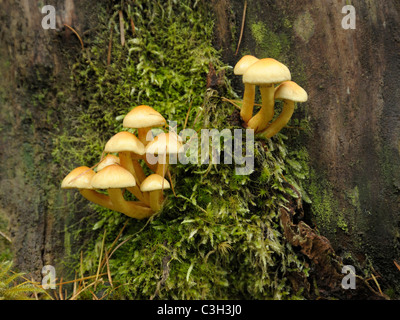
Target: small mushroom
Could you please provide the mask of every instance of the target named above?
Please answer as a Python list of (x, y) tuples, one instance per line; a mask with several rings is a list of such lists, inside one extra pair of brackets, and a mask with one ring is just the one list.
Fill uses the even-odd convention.
[(108, 154), (103, 158), (97, 166), (96, 169), (97, 172), (101, 170), (107, 166), (113, 164), (120, 164), (120, 158), (112, 154)]
[(146, 157), (149, 157), (149, 155), (158, 155), (158, 161), (156, 173), (157, 174), (164, 178), (168, 168), (170, 157), (172, 154), (176, 155), (181, 152), (183, 152), (183, 146), (181, 142), (181, 138), (175, 133), (171, 132), (172, 133), (162, 133), (156, 136), (146, 147)]
[(99, 205), (107, 208), (113, 210), (115, 209), (110, 198), (108, 196), (95, 191), (91, 184), (91, 181), (95, 173), (92, 169), (86, 166), (80, 166), (71, 171), (63, 180), (61, 184), (61, 189), (78, 189), (81, 195), (88, 200)]
[(308, 95), (306, 91), (296, 83), (292, 81), (285, 81), (278, 86), (275, 91), (275, 100), (283, 100), (284, 105), (281, 113), (276, 120), (273, 121), (265, 130), (261, 132), (261, 135), (266, 138), (270, 138), (279, 132), (289, 121), (294, 112), (295, 102), (306, 102), (308, 99)]
[(260, 90), (262, 101), (262, 106), (259, 112), (248, 121), (247, 125), (249, 129), (253, 129), (256, 133), (261, 131), (266, 128), (268, 124), (272, 119), (274, 115), (274, 94), (275, 88), (274, 84), (280, 83), (284, 81), (291, 80), (291, 75), (289, 70), (285, 65), (274, 59), (270, 58), (263, 58), (251, 65), (246, 71), (243, 76), (243, 82), (258, 85)]
[(135, 157), (135, 155), (141, 156), (145, 154), (145, 148), (142, 142), (133, 134), (127, 131), (121, 131), (108, 140), (104, 148), (104, 152), (109, 153), (118, 153), (120, 161), (121, 166), (130, 172), (134, 177), (138, 185), (135, 186), (128, 189), (131, 193), (132, 192), (139, 200), (147, 202), (140, 190), (140, 184), (145, 178), (145, 174), (142, 167), (138, 161)]
[(150, 206), (153, 211), (158, 212), (161, 208), (163, 197), (162, 191), (165, 189), (170, 189), (170, 185), (168, 181), (161, 176), (157, 174), (151, 174), (144, 180), (141, 186), (141, 192), (149, 192), (150, 202)]
[[(255, 97), (255, 90), (256, 86), (253, 84), (244, 82), (244, 86), (243, 101), (242, 107), (240, 113), (242, 119), (246, 124), (250, 120), (253, 114), (254, 103)], [(259, 60), (259, 59), (251, 55), (245, 55), (238, 61), (234, 68), (234, 75), (243, 75), (248, 68), (253, 64)]]
[(134, 201), (126, 201), (123, 195), (123, 189), (130, 187), (136, 186), (136, 181), (132, 174), (121, 166), (116, 164), (114, 164), (106, 167), (102, 170), (98, 172), (92, 177), (91, 182), (92, 187), (96, 189), (106, 189), (113, 205), (115, 209), (114, 210), (125, 214), (130, 217), (140, 219), (149, 217), (154, 213), (148, 206), (144, 206), (142, 202)]
[(151, 128), (156, 127), (161, 127), (166, 124), (166, 120), (161, 114), (151, 107), (146, 105), (141, 105), (134, 108), (124, 117), (123, 126), (127, 128), (134, 128), (138, 130), (138, 137), (145, 147), (151, 140), (147, 139), (149, 134), (151, 134)]

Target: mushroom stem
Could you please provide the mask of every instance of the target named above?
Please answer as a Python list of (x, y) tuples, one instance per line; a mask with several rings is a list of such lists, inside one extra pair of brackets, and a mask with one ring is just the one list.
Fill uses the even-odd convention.
[(151, 138), (153, 138), (153, 136), (151, 132), (151, 127), (145, 127), (143, 128), (138, 128), (138, 138), (145, 146), (152, 140), (147, 140), (147, 136), (150, 131)]
[(130, 217), (138, 219), (142, 219), (150, 216), (154, 213), (152, 209), (134, 201), (127, 201), (124, 199), (122, 189), (118, 188), (111, 188), (107, 189), (108, 193), (113, 204), (115, 208), (114, 210), (125, 214)]
[(99, 193), (97, 191), (90, 189), (79, 189), (80, 194), (86, 199), (94, 203), (112, 210), (116, 210), (109, 196)]
[(284, 100), (284, 103), (283, 108), (281, 113), (276, 120), (271, 123), (265, 130), (261, 132), (261, 135), (266, 138), (270, 138), (276, 134), (288, 123), (292, 116), (294, 111), (294, 105), (295, 105), (294, 101), (288, 100)]
[(146, 163), (146, 164), (151, 171), (155, 173), (157, 170), (157, 166), (158, 168), (157, 162), (156, 164), (152, 164), (148, 161), (146, 157), (143, 158), (143, 159)]
[(255, 132), (259, 132), (266, 128), (268, 124), (272, 119), (274, 115), (274, 102), (275, 104), (274, 95), (275, 89), (273, 84), (269, 85), (260, 85), (260, 90), (262, 101), (262, 106), (259, 112), (253, 117), (249, 120), (247, 124), (249, 129), (254, 129)]
[(137, 174), (134, 167), (132, 158), (131, 157), (130, 152), (126, 151), (122, 152), (119, 152), (120, 164), (120, 165), (131, 173), (134, 177), (136, 181), (136, 183), (140, 185), (140, 182)]
[(138, 200), (143, 202), (149, 205), (149, 201), (148, 196), (147, 196), (142, 192), (141, 192), (139, 188), (139, 191), (137, 186), (133, 187), (127, 187), (126, 189), (135, 196)]
[(254, 103), (255, 97), (255, 84), (245, 83), (245, 87), (243, 97), (243, 102), (242, 107), (240, 113), (242, 120), (246, 123), (252, 118), (253, 114)]
[(169, 156), (165, 154), (160, 154), (159, 157), (163, 157), (160, 162), (160, 159), (159, 162), (157, 166), (157, 169), (155, 173), (159, 175), (164, 178), (168, 168), (169, 162)]
[(151, 191), (149, 192), (150, 198), (150, 206), (153, 211), (158, 212), (161, 208), (161, 202), (162, 190), (154, 190), (156, 191)]
[[(122, 167), (129, 171), (134, 177), (136, 181), (136, 185), (132, 187), (127, 188), (138, 200), (149, 203), (148, 202), (141, 191), (140, 190), (140, 185), (141, 181), (137, 172), (135, 169), (135, 166), (138, 170), (137, 166), (134, 165), (134, 161), (137, 161), (132, 159), (130, 152), (119, 152), (120, 163)], [(140, 165), (141, 164), (137, 163), (142, 171), (143, 173), (143, 170)]]
[[(137, 180), (139, 183), (139, 185), (145, 180), (146, 176), (144, 172), (142, 167), (137, 159), (135, 159), (132, 157), (132, 162), (133, 168), (136, 174), (138, 179)], [(130, 155), (132, 156), (132, 154)]]

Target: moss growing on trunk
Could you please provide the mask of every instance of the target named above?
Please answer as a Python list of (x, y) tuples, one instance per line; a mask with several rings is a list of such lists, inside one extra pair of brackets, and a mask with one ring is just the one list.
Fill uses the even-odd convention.
[[(168, 197), (162, 212), (145, 221), (132, 220), (121, 214), (93, 205), (74, 232), (69, 233), (65, 243), (71, 243), (74, 248), (71, 259), (66, 259), (72, 270), (79, 270), (84, 274), (96, 274), (100, 257), (117, 248), (109, 258), (109, 267), (114, 289), (108, 283), (100, 288), (108, 291), (111, 298), (148, 299), (280, 299), (301, 298), (301, 290), (292, 288), (292, 274), (297, 273), (307, 276), (307, 266), (284, 239), (278, 217), (280, 208), (288, 204), (288, 197), (305, 196), (301, 181), (306, 177), (306, 168), (302, 164), (301, 154), (287, 150), (284, 135), (279, 134), (270, 141), (255, 141), (255, 169), (251, 175), (235, 175), (235, 165), (222, 164), (218, 165), (184, 164), (171, 165), (171, 170), (175, 194), (170, 190), (164, 192)], [(220, 61), (219, 53), (212, 47), (213, 21), (209, 8), (202, 1), (137, 1), (132, 5), (114, 5), (103, 12), (98, 31), (71, 70), (71, 85), (58, 95), (66, 108), (61, 110), (63, 123), (54, 139), (53, 156), (66, 173), (78, 165), (94, 165), (99, 161), (106, 141), (122, 128), (122, 117), (133, 107), (140, 104), (150, 105), (170, 120), (177, 122), (179, 132), (183, 128), (188, 113), (187, 127), (196, 130), (204, 129), (231, 130), (242, 128), (237, 120), (238, 111), (233, 105), (223, 100), (222, 96), (237, 100), (237, 95), (230, 87), (231, 68)], [(123, 12), (126, 45), (121, 46), (118, 10)], [(82, 243), (81, 247), (73, 246), (73, 242)], [(295, 186), (300, 193), (294, 192), (290, 185)], [(101, 272), (107, 267), (103, 262)]]

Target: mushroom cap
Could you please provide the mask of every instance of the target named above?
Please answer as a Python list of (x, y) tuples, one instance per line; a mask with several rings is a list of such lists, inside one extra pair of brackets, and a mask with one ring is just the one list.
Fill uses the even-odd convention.
[(136, 185), (136, 181), (132, 174), (121, 166), (116, 164), (113, 164), (106, 167), (100, 171), (95, 174), (92, 179), (91, 182), (92, 187), (96, 189), (104, 189), (123, 188), (132, 187)]
[(275, 89), (275, 94), (274, 98), (278, 100), (289, 100), (297, 102), (304, 102), (308, 100), (308, 95), (306, 91), (296, 83), (292, 81), (286, 81), (282, 83)]
[(114, 164), (120, 164), (120, 160), (119, 157), (116, 156), (111, 154), (108, 154), (107, 156), (103, 158), (99, 164), (98, 164), (96, 169), (97, 171), (97, 172), (105, 168), (106, 166)]
[(108, 153), (124, 152), (129, 151), (141, 155), (145, 154), (145, 147), (141, 141), (133, 134), (127, 131), (121, 131), (113, 136), (113, 137), (109, 139), (105, 146), (104, 151)]
[(252, 64), (246, 71), (243, 76), (243, 83), (248, 83), (258, 85), (279, 83), (284, 81), (291, 80), (291, 74), (289, 69), (283, 64), (276, 60), (272, 58), (264, 58)]
[(123, 121), (123, 126), (130, 128), (141, 128), (158, 127), (165, 126), (166, 122), (165, 118), (161, 114), (151, 107), (146, 105), (139, 105), (141, 106), (134, 107), (125, 117)]
[(166, 179), (161, 176), (157, 174), (151, 174), (143, 181), (139, 189), (143, 192), (147, 192), (165, 189), (170, 189), (170, 184)]
[(61, 188), (64, 189), (71, 189), (75, 188), (82, 189), (93, 189), (92, 185), (91, 184), (91, 180), (95, 174), (95, 172), (90, 168), (86, 166), (81, 166), (72, 170), (63, 180), (61, 184)]
[(236, 64), (234, 68), (234, 74), (237, 75), (243, 75), (246, 70), (253, 64), (258, 61), (259, 61), (259, 59), (251, 55), (244, 55)]
[(177, 133), (162, 133), (156, 136), (146, 147), (146, 153), (157, 154), (177, 154), (183, 151), (182, 145), (181, 141), (182, 141), (181, 137), (176, 134)]

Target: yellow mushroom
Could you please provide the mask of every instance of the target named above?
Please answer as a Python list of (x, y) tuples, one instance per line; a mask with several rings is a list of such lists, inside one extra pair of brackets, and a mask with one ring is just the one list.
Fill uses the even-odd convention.
[(138, 130), (138, 137), (145, 147), (152, 139), (151, 132), (151, 128), (156, 127), (162, 127), (167, 123), (164, 117), (152, 107), (145, 105), (141, 105), (133, 108), (124, 118), (123, 126), (127, 128), (134, 128)]
[(121, 131), (108, 140), (104, 148), (104, 152), (109, 153), (118, 153), (120, 161), (121, 166), (130, 172), (134, 176), (137, 185), (127, 188), (132, 193), (141, 201), (147, 202), (147, 199), (143, 195), (140, 190), (140, 186), (141, 182), (145, 179), (145, 174), (140, 164), (135, 156), (139, 157), (144, 156), (145, 152), (145, 148), (142, 142), (133, 134), (127, 131)]
[(107, 166), (113, 164), (120, 164), (120, 158), (112, 154), (108, 154), (102, 159), (96, 167), (96, 170), (97, 172), (101, 170)]
[[(156, 136), (146, 147), (146, 157), (150, 158), (151, 156), (158, 155), (158, 160), (156, 174), (157, 174), (164, 178), (168, 168), (170, 162), (170, 158), (172, 155), (177, 156), (181, 152), (183, 152), (183, 146), (181, 142), (182, 140), (175, 132), (171, 132), (169, 133), (162, 133)], [(152, 158), (149, 162), (153, 162)]]
[(114, 207), (114, 210), (125, 214), (130, 217), (138, 219), (149, 217), (154, 214), (151, 208), (146, 206), (142, 202), (136, 201), (126, 201), (123, 195), (123, 189), (135, 186), (136, 182), (132, 174), (121, 166), (116, 164), (114, 164), (106, 167), (94, 175), (91, 180), (92, 187), (96, 189), (106, 189)]
[(86, 166), (80, 166), (71, 171), (63, 180), (61, 184), (61, 189), (78, 189), (81, 195), (86, 199), (94, 203), (107, 208), (113, 210), (115, 209), (110, 198), (108, 196), (95, 191), (91, 184), (91, 181), (95, 173), (92, 169)]
[(284, 105), (281, 113), (265, 130), (260, 133), (260, 135), (266, 138), (270, 138), (276, 134), (288, 123), (291, 118), (294, 111), (295, 102), (306, 102), (308, 99), (308, 95), (306, 91), (296, 83), (292, 81), (285, 81), (276, 88), (274, 96), (276, 100), (283, 100)]
[(150, 206), (152, 210), (156, 212), (160, 210), (162, 205), (163, 197), (163, 190), (170, 189), (170, 185), (168, 181), (161, 176), (157, 174), (152, 174), (147, 177), (141, 186), (141, 192), (149, 192), (150, 202)]
[[(255, 98), (255, 85), (250, 83), (244, 83), (244, 88), (242, 108), (241, 107), (240, 115), (243, 121), (247, 123), (253, 115), (254, 102)], [(238, 61), (234, 68), (234, 75), (243, 75), (248, 68), (253, 64), (259, 60), (259, 59), (251, 55), (245, 55)]]
[(291, 74), (289, 70), (285, 65), (274, 59), (270, 58), (263, 58), (251, 65), (246, 71), (243, 76), (243, 82), (258, 85), (260, 90), (262, 101), (262, 106), (259, 112), (248, 121), (247, 126), (249, 129), (253, 129), (256, 133), (261, 131), (266, 128), (268, 124), (272, 119), (274, 115), (274, 94), (275, 88), (274, 84), (280, 83), (284, 81), (291, 80)]

